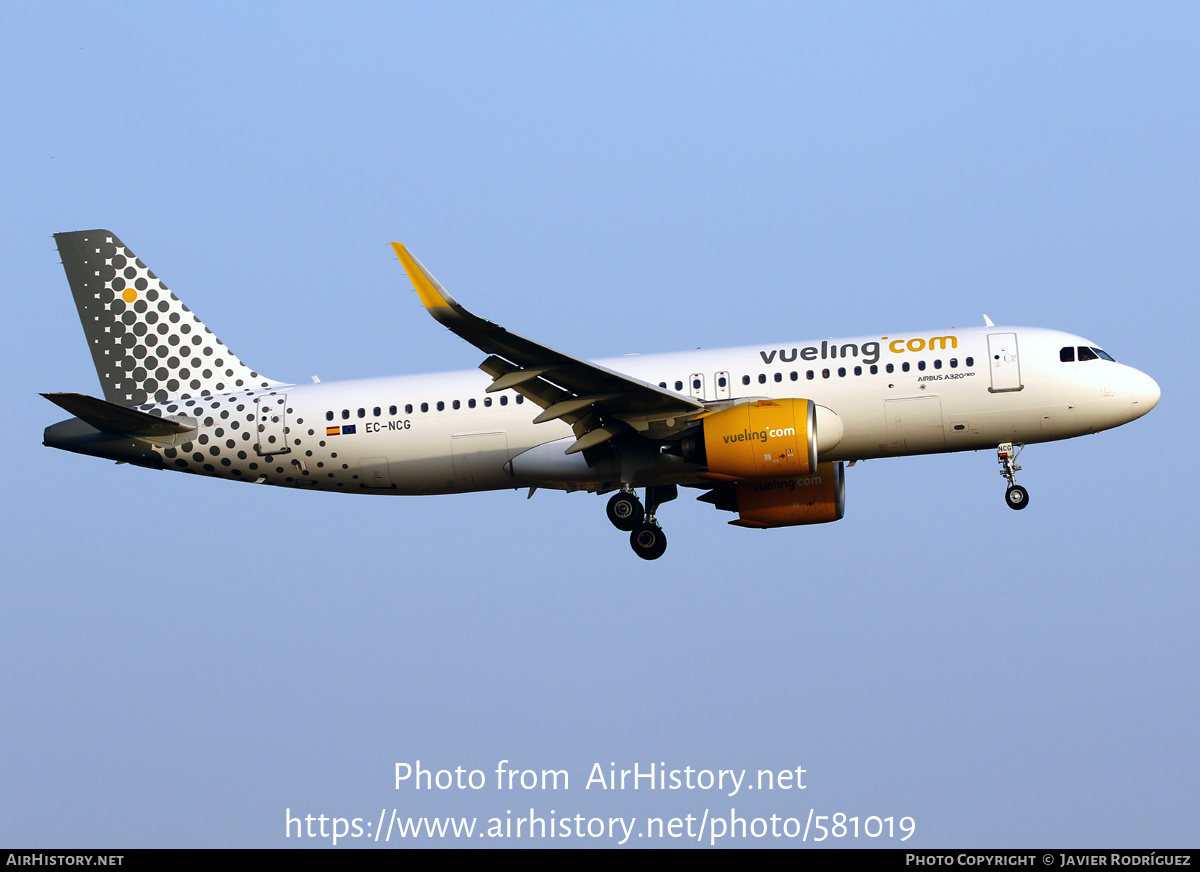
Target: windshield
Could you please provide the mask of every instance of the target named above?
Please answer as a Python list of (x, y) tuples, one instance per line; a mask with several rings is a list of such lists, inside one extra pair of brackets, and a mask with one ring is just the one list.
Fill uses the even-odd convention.
[(1095, 347), (1081, 346), (1075, 347), (1067, 346), (1060, 349), (1060, 361), (1065, 362), (1081, 362), (1101, 359), (1116, 363), (1114, 358), (1102, 349)]

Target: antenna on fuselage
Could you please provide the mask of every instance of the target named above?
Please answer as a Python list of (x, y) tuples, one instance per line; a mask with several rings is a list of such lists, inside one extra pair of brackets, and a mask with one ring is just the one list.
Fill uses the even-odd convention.
[(985, 326), (989, 327), (993, 327), (995, 326), (993, 322), (987, 314), (983, 315)]

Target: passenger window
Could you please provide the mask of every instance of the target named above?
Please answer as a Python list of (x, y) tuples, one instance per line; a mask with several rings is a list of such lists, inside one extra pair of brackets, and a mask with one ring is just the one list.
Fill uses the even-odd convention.
[(759, 384), (766, 384), (767, 379), (765, 374), (759, 374), (758, 379)]
[[(722, 376), (718, 379), (718, 386), (721, 388), (726, 388), (728, 384), (726, 377)], [(699, 388), (699, 383), (697, 383), (696, 387)], [(794, 373), (793, 376), (794, 379)]]
[(934, 362), (934, 368), (937, 369), (941, 369), (942, 367), (942, 363), (941, 359), (936, 359)]
[(822, 377), (826, 379), (830, 378), (830, 370), (828, 369), (823, 369), (822, 372)]
[(682, 391), (683, 387), (683, 384), (681, 380), (675, 380), (674, 386), (676, 391)]
[(743, 384), (748, 386), (751, 382), (750, 377), (749, 375), (745, 375), (742, 380)]
[(1075, 347), (1067, 346), (1060, 349), (1060, 362), (1075, 362)]
[(397, 414), (397, 406), (393, 405), (389, 407), (389, 415), (394, 416)]
[(911, 367), (910, 368), (910, 363), (906, 362), (905, 361), (902, 365), (902, 371), (905, 372), (909, 372)]
[(890, 363), (886, 365), (886, 371), (889, 375), (890, 374), (894, 372), (894, 364)]
[(847, 372), (845, 368), (843, 367), (838, 368), (838, 373), (839, 377), (845, 377)]
[(476, 408), (476, 399), (470, 398), (468, 401), (468, 407), (473, 409)]
[(973, 357), (968, 357), (964, 360), (967, 367), (971, 367), (975, 365), (974, 364)]
[(1089, 347), (1081, 346), (1077, 348), (1078, 354), (1078, 359), (1080, 362), (1098, 359), (1098, 357)]
[(815, 375), (814, 371), (810, 370), (806, 372), (806, 378), (809, 380), (813, 380), (815, 376)]
[(365, 409), (360, 407), (357, 411), (357, 416), (360, 418), (365, 418), (366, 414)]
[(774, 379), (777, 384), (783, 381), (783, 375), (779, 372), (774, 373)]
[(949, 362), (950, 368), (954, 369), (958, 367), (958, 362), (957, 358), (951, 358)]
[(798, 372), (794, 371), (793, 370), (790, 374), (790, 378), (793, 382), (798, 380)]
[(874, 364), (870, 366), (870, 374), (874, 375), (879, 373), (878, 372), (878, 366)]
[(666, 389), (668, 383), (664, 382), (660, 382), (659, 385), (660, 388)]
[(334, 415), (333, 411), (327, 411), (326, 416), (326, 420), (330, 421), (334, 420)]
[(854, 373), (857, 377), (862, 375), (862, 367), (860, 366), (855, 366), (854, 369)]
[(500, 398), (500, 405), (505, 407), (508, 403), (508, 399), (507, 395), (502, 395)]
[(926, 369), (926, 361), (922, 360), (918, 362), (918, 370), (923, 371)]
[(484, 398), (484, 403), (485, 407), (490, 407), (492, 404), (492, 397), (488, 396)]
[(452, 403), (452, 408), (455, 410), (459, 410), (461, 407), (460, 401), (456, 399)]
[(350, 413), (348, 409), (343, 409), (341, 415), (343, 420), (348, 420), (350, 417)]
[(420, 406), (421, 413), (427, 413), (429, 410), (429, 406), (427, 402), (423, 402)]
[(374, 407), (373, 412), (374, 417), (379, 417), (381, 414), (381, 408), (379, 407)]
[(701, 387), (701, 381), (698, 379), (694, 379), (691, 387), (695, 390), (699, 390)]
[(437, 411), (441, 412), (445, 410), (445, 405), (444, 401), (438, 401), (436, 405)]
[(412, 404), (406, 404), (405, 407), (405, 411), (407, 414), (411, 414), (413, 412), (413, 408)]
[(516, 403), (519, 404), (523, 404), (524, 400), (525, 399), (523, 395), (517, 395), (516, 398)]

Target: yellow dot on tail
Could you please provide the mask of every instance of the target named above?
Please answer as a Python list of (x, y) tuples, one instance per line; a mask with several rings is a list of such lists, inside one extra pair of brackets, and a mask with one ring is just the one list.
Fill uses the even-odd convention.
[(122, 295), (123, 300), (127, 303), (133, 303), (137, 298), (137, 291), (133, 288), (127, 286)]

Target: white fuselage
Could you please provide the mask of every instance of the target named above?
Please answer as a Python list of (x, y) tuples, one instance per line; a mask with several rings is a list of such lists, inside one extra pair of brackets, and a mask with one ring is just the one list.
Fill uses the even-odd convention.
[[(1072, 437), (1117, 426), (1149, 412), (1159, 397), (1157, 384), (1136, 369), (1104, 359), (1062, 362), (1060, 348), (1095, 345), (1077, 336), (1047, 329), (989, 327), (625, 357), (598, 361), (604, 367), (703, 401), (748, 397), (807, 398), (837, 414), (843, 432), (839, 442), (821, 453), (822, 462), (989, 448), (1003, 442), (1032, 443)], [(504, 470), (508, 461), (533, 447), (572, 436), (571, 428), (561, 421), (531, 423), (542, 409), (510, 390), (486, 394), (491, 379), (481, 371), (467, 371), (287, 386), (147, 404), (139, 408), (196, 424), (197, 430), (153, 443), (166, 468), (270, 484), (354, 493), (435, 494), (547, 484), (518, 479)], [(255, 450), (259, 440), (272, 438), (270, 454)]]

